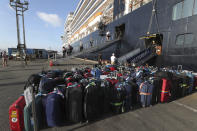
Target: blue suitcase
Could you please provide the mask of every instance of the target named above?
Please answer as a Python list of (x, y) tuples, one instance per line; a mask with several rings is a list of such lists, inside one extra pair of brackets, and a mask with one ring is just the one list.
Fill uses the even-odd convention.
[(192, 93), (194, 86), (194, 75), (190, 72), (186, 73), (186, 74), (189, 78), (189, 85), (188, 92), (186, 93), (191, 94)]
[(100, 78), (100, 75), (102, 75), (102, 71), (101, 70), (97, 68), (93, 68), (91, 71), (91, 73), (94, 77), (99, 78)]
[(42, 93), (46, 94), (52, 92), (57, 85), (64, 84), (64, 82), (63, 78), (57, 78), (55, 79), (49, 78), (45, 76), (43, 77), (42, 78), (39, 85), (39, 91)]
[(47, 96), (45, 108), (46, 114), (47, 125), (50, 127), (60, 126), (63, 125), (65, 116), (64, 111), (64, 103), (63, 94), (59, 93), (52, 93)]
[(147, 107), (151, 105), (152, 98), (153, 86), (152, 84), (147, 81), (146, 81), (142, 83), (141, 83), (139, 91), (140, 95), (140, 99), (142, 107)]

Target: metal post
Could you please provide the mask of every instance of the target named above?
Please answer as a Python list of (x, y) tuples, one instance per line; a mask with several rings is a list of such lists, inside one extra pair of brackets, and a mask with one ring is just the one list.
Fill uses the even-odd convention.
[[(24, 9), (22, 7), (22, 15), (23, 27), (23, 37), (25, 50), (26, 50), (26, 42), (25, 35), (25, 31), (24, 18)], [(27, 52), (25, 52), (25, 53), (26, 53)]]
[(21, 42), (20, 41), (20, 32), (19, 27), (19, 23), (18, 19), (19, 21), (18, 15), (17, 2), (16, 5), (16, 9), (15, 7), (16, 11), (16, 18), (17, 32), (17, 36), (18, 44), (17, 48), (20, 54), (20, 52), (19, 47)]
[[(17, 41), (18, 39), (17, 48), (18, 52), (21, 58), (23, 59), (23, 56), (26, 56), (26, 47), (25, 32), (24, 17), (24, 11), (28, 10), (28, 5), (29, 5), (28, 1), (24, 0), (22, 3), (20, 0), (10, 0), (10, 6), (15, 9), (16, 13), (16, 18), (17, 34)], [(23, 36), (24, 42), (22, 45), (20, 38), (20, 30), (19, 25), (20, 27), (19, 22), (19, 15), (22, 16), (23, 32)], [(24, 59), (25, 61), (26, 64), (26, 58)]]

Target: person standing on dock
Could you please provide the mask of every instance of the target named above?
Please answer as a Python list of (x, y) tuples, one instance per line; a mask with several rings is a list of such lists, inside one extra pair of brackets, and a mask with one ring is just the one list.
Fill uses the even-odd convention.
[(66, 50), (65, 46), (64, 48), (63, 46), (63, 58), (65, 58)]
[(68, 53), (66, 54), (71, 55), (73, 48), (69, 43), (68, 48)]
[(98, 64), (101, 65), (102, 65), (102, 54), (99, 54), (98, 57)]
[(115, 54), (113, 53), (111, 57), (111, 64), (114, 65), (116, 60)]
[(83, 44), (81, 40), (80, 43), (80, 53), (83, 49)]
[(3, 67), (6, 67), (7, 65), (7, 58), (8, 60), (7, 55), (5, 50), (2, 55), (2, 61)]

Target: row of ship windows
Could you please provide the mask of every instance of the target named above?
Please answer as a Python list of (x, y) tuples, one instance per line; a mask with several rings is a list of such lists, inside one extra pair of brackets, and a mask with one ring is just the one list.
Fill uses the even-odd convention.
[(176, 45), (181, 45), (179, 46), (184, 45), (191, 45), (192, 44), (194, 39), (194, 35), (190, 33), (186, 33), (188, 34), (183, 34), (177, 35), (176, 40)]
[[(79, 23), (83, 23), (86, 19), (87, 21), (87, 19), (91, 14), (92, 16), (92, 14), (100, 5), (104, 0), (101, 0), (103, 1), (99, 1), (101, 2), (99, 3), (93, 8), (91, 10), (85, 18), (82, 19), (84, 20)], [(80, 24), (78, 24), (77, 27), (73, 28), (76, 29), (72, 32), (75, 32), (77, 28), (78, 29), (80, 26)], [(81, 20), (80, 18), (79, 21)], [(95, 0), (95, 1), (96, 1), (97, 0)]]
[(181, 2), (176, 4), (173, 8), (173, 12), (172, 17), (173, 20), (176, 20), (187, 17), (194, 15), (196, 15), (197, 13), (197, 0), (185, 0)]

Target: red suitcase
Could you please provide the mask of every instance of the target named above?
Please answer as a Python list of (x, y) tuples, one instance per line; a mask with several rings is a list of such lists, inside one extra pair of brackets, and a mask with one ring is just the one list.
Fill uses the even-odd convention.
[(20, 96), (9, 108), (9, 117), (10, 129), (13, 131), (23, 131), (24, 129), (24, 122), (23, 111), (26, 104), (25, 105), (25, 100), (24, 96)]
[(171, 82), (171, 81), (164, 78), (161, 80), (163, 81), (162, 85), (161, 96), (161, 100), (160, 98), (161, 102), (169, 102), (170, 96)]

